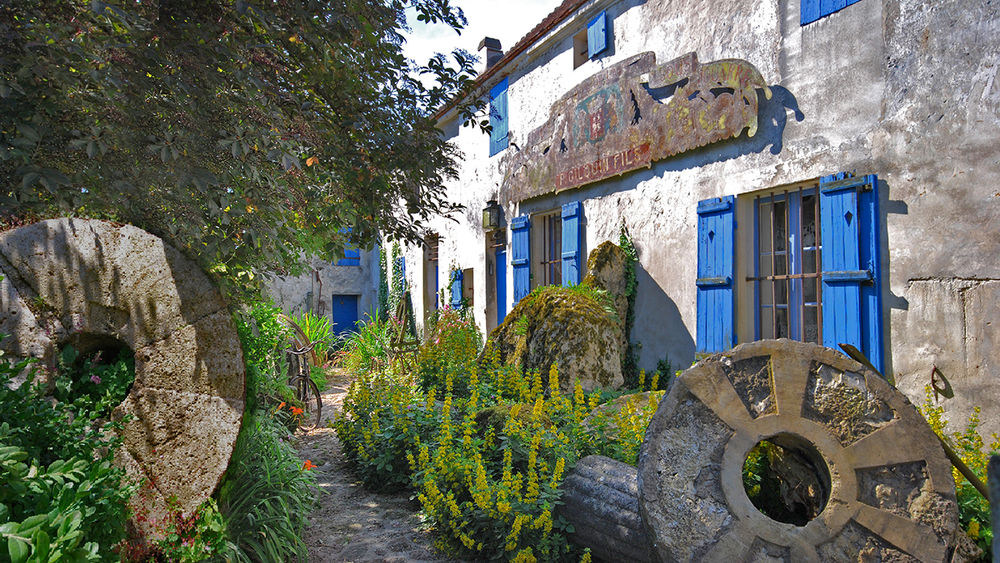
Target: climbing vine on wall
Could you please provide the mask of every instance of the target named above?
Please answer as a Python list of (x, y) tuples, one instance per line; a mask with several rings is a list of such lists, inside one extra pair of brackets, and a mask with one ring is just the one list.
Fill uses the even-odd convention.
[(378, 303), (378, 310), (384, 314), (388, 313), (389, 300), (388, 275), (386, 256), (384, 249), (380, 245), (379, 250), (379, 265), (380, 269)]
[(619, 246), (628, 258), (625, 269), (626, 285), (625, 294), (628, 304), (625, 322), (625, 338), (626, 348), (622, 358), (622, 372), (626, 387), (635, 388), (638, 383), (638, 371), (636, 346), (631, 343), (631, 334), (635, 317), (635, 302), (637, 290), (636, 265), (638, 258), (638, 252), (623, 220), (619, 230)]

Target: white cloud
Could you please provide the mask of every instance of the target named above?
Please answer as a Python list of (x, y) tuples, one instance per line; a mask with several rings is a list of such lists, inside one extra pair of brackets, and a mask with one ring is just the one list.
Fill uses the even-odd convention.
[[(412, 29), (411, 33), (405, 34), (406, 40), (404, 51), (407, 56), (419, 63), (423, 63), (436, 53), (449, 54), (454, 48), (462, 48), (485, 59), (485, 52), (477, 53), (477, 47), (485, 36), (498, 38), (505, 53), (560, 4), (562, 0), (506, 0), (502, 2), (487, 0), (452, 0), (452, 4), (462, 9), (468, 21), (466, 28), (459, 34), (445, 24), (438, 23), (429, 25), (416, 21), (414, 10), (409, 11), (409, 24)], [(480, 62), (477, 68), (482, 69), (484, 64)]]

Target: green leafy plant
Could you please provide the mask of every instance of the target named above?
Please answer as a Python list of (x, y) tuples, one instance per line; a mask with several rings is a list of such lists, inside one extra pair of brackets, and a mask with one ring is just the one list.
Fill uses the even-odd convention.
[[(622, 371), (626, 387), (634, 387), (635, 379), (638, 374), (638, 360), (635, 346), (631, 342), (631, 335), (635, 318), (635, 304), (637, 292), (636, 264), (638, 263), (638, 252), (623, 220), (619, 229), (619, 246), (628, 258), (625, 270), (626, 285), (625, 294), (628, 304), (625, 322), (625, 341), (628, 347), (622, 358)], [(671, 372), (663, 371), (664, 375)]]
[[(126, 537), (125, 523), (128, 519), (127, 501), (135, 488), (124, 480), (124, 471), (111, 465), (111, 457), (122, 442), (116, 436), (124, 422), (102, 423), (95, 412), (48, 399), (34, 382), (35, 374), (28, 361), (14, 363), (0, 357), (0, 458), (0, 552), (9, 556), (11, 561), (112, 561), (118, 558), (112, 549)], [(15, 388), (10, 381), (24, 370), (28, 370), (26, 381)]]
[[(622, 407), (583, 424), (605, 396), (597, 392), (586, 396), (578, 384), (572, 396), (559, 393), (558, 372), (553, 366), (544, 381), (540, 373), (522, 374), (519, 368), (501, 363), (497, 354), (489, 349), (479, 357), (481, 342), (472, 320), (450, 310), (430, 329), (419, 354), (416, 371), (402, 369), (389, 358), (367, 360), (384, 369), (357, 371), (335, 426), (348, 458), (367, 487), (380, 488), (409, 488), (420, 502), (424, 513), (439, 533), (438, 546), (462, 558), (551, 561), (578, 558), (583, 554), (567, 540), (572, 527), (554, 512), (560, 501), (562, 479), (580, 456), (602, 452), (632, 463), (661, 392), (649, 399), (624, 401)], [(613, 434), (604, 435), (598, 428), (616, 428)]]
[[(966, 422), (964, 430), (950, 432), (943, 408), (934, 404), (932, 388), (928, 385), (925, 389), (925, 400), (919, 409), (935, 433), (951, 446), (961, 459), (983, 482), (987, 482), (987, 466), (990, 456), (1000, 453), (1000, 438), (996, 434), (992, 435), (988, 445), (978, 431), (980, 420), (980, 407), (975, 407)], [(993, 560), (991, 546), (994, 532), (991, 520), (989, 501), (980, 494), (961, 474), (957, 469), (953, 468), (957, 496), (959, 507), (959, 518), (961, 526), (983, 551), (980, 561), (987, 562)]]
[(113, 408), (117, 407), (127, 396), (135, 377), (135, 372), (133, 355), (127, 348), (123, 348), (113, 360), (106, 364), (103, 351), (99, 350), (95, 353), (82, 356), (72, 345), (66, 345), (60, 353), (54, 396), (57, 400), (72, 405), (78, 410), (90, 411), (100, 418), (108, 418)]
[(286, 440), (289, 431), (260, 410), (247, 414), (235, 447), (229, 467), (216, 495), (219, 509), (225, 523), (226, 543), (220, 553), (229, 560), (239, 562), (262, 561), (305, 561), (307, 552), (301, 537), (307, 516), (314, 506), (316, 492), (314, 479), (298, 458), (295, 451)]

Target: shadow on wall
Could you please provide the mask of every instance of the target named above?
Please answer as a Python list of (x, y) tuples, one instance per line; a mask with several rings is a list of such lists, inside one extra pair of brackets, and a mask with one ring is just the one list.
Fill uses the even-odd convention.
[(632, 334), (632, 343), (640, 343), (642, 347), (638, 350), (640, 366), (650, 373), (656, 366), (656, 362), (665, 358), (669, 359), (673, 369), (685, 369), (695, 357), (695, 343), (692, 335), (686, 327), (676, 304), (662, 289), (640, 263), (636, 263), (637, 291), (635, 309), (635, 322)]
[(759, 107), (758, 112), (758, 132), (752, 137), (747, 137), (747, 130), (742, 131), (740, 137), (733, 139), (727, 139), (666, 160), (658, 168), (660, 172), (685, 170), (731, 159), (748, 154), (760, 153), (769, 147), (772, 154), (779, 154), (783, 147), (783, 133), (788, 120), (788, 110), (792, 111), (796, 121), (801, 122), (805, 117), (799, 108), (796, 98), (784, 87), (775, 85), (769, 87), (772, 93), (771, 100), (765, 99), (761, 90), (758, 90)]

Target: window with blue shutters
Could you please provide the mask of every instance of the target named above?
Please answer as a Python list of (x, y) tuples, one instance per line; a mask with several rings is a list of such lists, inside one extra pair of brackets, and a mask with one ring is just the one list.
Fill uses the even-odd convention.
[(602, 11), (590, 20), (585, 29), (575, 34), (573, 38), (573, 56), (574, 70), (589, 60), (609, 52), (611, 45), (611, 35), (609, 27), (609, 19), (606, 11)]
[(490, 135), (490, 156), (497, 154), (507, 147), (509, 143), (508, 128), (509, 121), (508, 114), (508, 79), (505, 77), (490, 90), (489, 101), (489, 118), (491, 130)]
[[(344, 251), (344, 257), (340, 259), (336, 262), (336, 266), (360, 266), (360, 248), (346, 248)], [(352, 228), (347, 227), (341, 230), (342, 233), (350, 233)]]
[[(738, 204), (747, 219), (753, 218), (753, 228), (737, 237), (733, 198), (705, 200), (698, 205), (697, 344), (698, 352), (718, 352), (732, 347), (736, 342), (779, 337), (815, 342), (838, 350), (840, 343), (851, 344), (863, 352), (880, 371), (884, 369), (880, 250), (880, 217), (878, 209), (878, 183), (875, 175), (856, 177), (841, 173), (801, 186), (740, 196)], [(735, 303), (735, 283), (746, 283), (746, 302)], [(736, 240), (752, 248), (735, 249)], [(736, 254), (750, 262), (737, 265)]]
[(801, 0), (800, 7), (800, 25), (806, 25), (828, 15), (838, 11), (861, 0)]
[(455, 309), (463, 307), (463, 271), (459, 269), (452, 270), (450, 293), (450, 306)]
[(561, 265), (561, 281), (563, 286), (579, 285), (581, 278), (581, 231), (580, 227), (582, 215), (582, 205), (578, 202), (571, 202), (562, 206), (561, 213), (561, 247), (560, 251)]
[(531, 288), (530, 267), (530, 218), (526, 215), (514, 217), (511, 223), (511, 249), (512, 257), (511, 261), (513, 289), (513, 300), (512, 305), (517, 303), (529, 293)]
[(697, 349), (698, 353), (712, 353), (729, 349), (736, 344), (734, 274), (735, 248), (735, 202), (733, 196), (700, 201), (697, 207), (698, 260), (697, 265), (697, 324), (696, 329)]
[(604, 10), (588, 23), (587, 34), (588, 58), (594, 58), (606, 50), (608, 46), (607, 35), (607, 15)]

